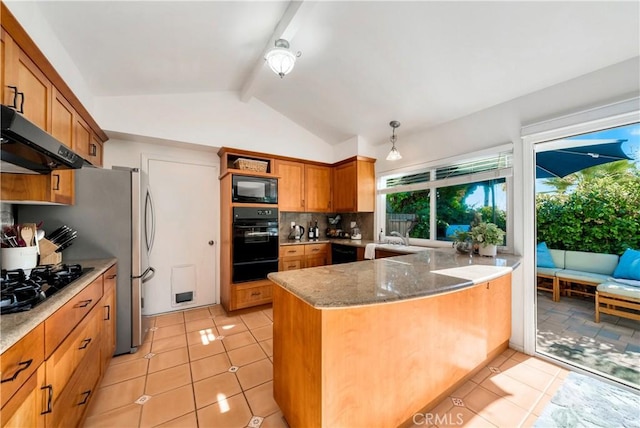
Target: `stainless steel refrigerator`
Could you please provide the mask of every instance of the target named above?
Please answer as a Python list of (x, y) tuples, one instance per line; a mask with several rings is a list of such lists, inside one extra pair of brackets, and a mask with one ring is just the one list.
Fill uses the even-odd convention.
[(149, 253), (152, 247), (155, 230), (154, 223), (153, 204), (146, 174), (137, 169), (115, 167), (111, 169), (85, 168), (75, 171), (75, 206), (43, 206), (21, 205), (17, 207), (18, 222), (35, 222), (44, 221), (43, 229), (49, 233), (64, 224), (78, 230), (78, 236), (70, 247), (63, 251), (63, 263), (67, 261), (88, 259), (116, 257), (118, 262), (117, 285), (117, 319), (116, 354), (135, 352), (143, 342), (148, 331), (148, 318), (144, 312), (143, 283), (151, 279), (155, 271), (149, 264)]

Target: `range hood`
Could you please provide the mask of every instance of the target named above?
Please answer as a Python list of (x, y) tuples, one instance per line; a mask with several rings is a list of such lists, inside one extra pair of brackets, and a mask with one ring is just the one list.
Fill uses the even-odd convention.
[(85, 161), (68, 147), (9, 107), (1, 105), (1, 132), (0, 139), (1, 159), (0, 172), (30, 174), (46, 174), (58, 169), (80, 169)]

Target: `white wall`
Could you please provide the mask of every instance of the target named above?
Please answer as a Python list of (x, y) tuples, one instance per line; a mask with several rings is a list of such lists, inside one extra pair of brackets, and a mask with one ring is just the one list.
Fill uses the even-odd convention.
[[(95, 99), (95, 119), (106, 132), (113, 131), (128, 134), (159, 138), (212, 147), (220, 147), (224, 146), (324, 162), (333, 162), (333, 147), (258, 100), (254, 99), (246, 103), (240, 101), (237, 94), (233, 92), (217, 92), (211, 93), (149, 95), (139, 96), (99, 97)], [(112, 142), (106, 144), (107, 149)]]

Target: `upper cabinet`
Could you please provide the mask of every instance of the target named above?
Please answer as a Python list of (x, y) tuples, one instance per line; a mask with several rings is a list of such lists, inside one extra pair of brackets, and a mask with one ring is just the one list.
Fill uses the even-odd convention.
[(355, 157), (343, 161), (333, 165), (333, 212), (373, 212), (375, 208), (375, 174), (374, 159), (361, 157)]
[(278, 187), (278, 204), (280, 211), (293, 212), (331, 212), (331, 167), (297, 161), (275, 159), (275, 173), (280, 177)]
[[(86, 160), (95, 166), (102, 166), (102, 143), (108, 139), (77, 98), (8, 10), (4, 3), (0, 3), (1, 10), (0, 81), (2, 85), (2, 104), (12, 107), (23, 114), (26, 118), (79, 154)], [(74, 204), (74, 172), (69, 170), (56, 170), (47, 175), (2, 173), (2, 180), (1, 200), (11, 202), (44, 202), (66, 204)]]
[(331, 167), (327, 166), (321, 166), (310, 164), (305, 164), (305, 211), (310, 212), (332, 212), (331, 189), (332, 185), (331, 176)]
[(305, 164), (301, 162), (297, 162), (275, 159), (275, 173), (280, 177), (278, 185), (278, 206), (280, 211), (297, 212), (305, 211)]

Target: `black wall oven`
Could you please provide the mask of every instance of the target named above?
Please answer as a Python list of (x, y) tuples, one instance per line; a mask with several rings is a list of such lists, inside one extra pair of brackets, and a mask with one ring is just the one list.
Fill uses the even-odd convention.
[(253, 203), (278, 204), (278, 181), (276, 178), (248, 176), (234, 174), (232, 177), (232, 202)]
[(233, 240), (232, 259), (233, 265), (232, 282), (236, 283), (262, 279), (266, 278), (268, 273), (278, 271), (279, 244), (278, 239), (278, 208), (233, 207)]

